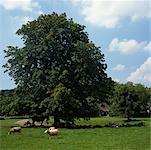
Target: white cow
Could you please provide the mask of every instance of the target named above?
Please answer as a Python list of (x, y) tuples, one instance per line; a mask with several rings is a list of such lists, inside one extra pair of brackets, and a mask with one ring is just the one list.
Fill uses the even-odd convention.
[(12, 134), (16, 133), (20, 133), (21, 131), (21, 127), (13, 127), (13, 129), (12, 127), (8, 133), (8, 135), (14, 133)]
[(54, 136), (58, 135), (59, 130), (54, 127), (50, 127), (50, 128), (44, 131), (44, 133), (46, 133), (50, 135), (50, 136)]

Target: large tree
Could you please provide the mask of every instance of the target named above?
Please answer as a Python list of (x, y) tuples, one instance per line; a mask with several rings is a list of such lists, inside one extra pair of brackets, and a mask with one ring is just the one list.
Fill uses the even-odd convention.
[(36, 20), (29, 22), (21, 27), (16, 33), (21, 36), (24, 42), (24, 46), (22, 48), (10, 46), (5, 51), (8, 61), (4, 66), (17, 85), (18, 92), (21, 96), (33, 99), (34, 103), (35, 103), (34, 108), (35, 113), (45, 113), (53, 115), (55, 123), (59, 122), (59, 119), (63, 119), (67, 122), (73, 122), (75, 118), (83, 117), (84, 118), (90, 117), (94, 106), (106, 99), (112, 90), (112, 82), (111, 78), (108, 78), (105, 71), (107, 67), (104, 58), (104, 54), (102, 54), (100, 48), (95, 46), (93, 42), (89, 40), (87, 32), (85, 32), (85, 26), (76, 23), (71, 19), (67, 19), (65, 14), (58, 15), (54, 13), (50, 15), (42, 15)]

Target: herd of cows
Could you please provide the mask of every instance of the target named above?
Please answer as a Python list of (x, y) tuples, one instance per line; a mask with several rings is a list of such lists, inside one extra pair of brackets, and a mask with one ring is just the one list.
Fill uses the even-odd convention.
[[(48, 125), (49, 116), (39, 115), (33, 115), (32, 117), (31, 115), (32, 123), (27, 119), (23, 124), (23, 126), (35, 126), (35, 122), (41, 122), (41, 126), (43, 123), (45, 119)], [(46, 133), (50, 136), (53, 136), (58, 135), (58, 129), (54, 127), (51, 127), (49, 128), (43, 132)], [(14, 127), (13, 127), (9, 130), (8, 135), (17, 133), (21, 133), (22, 128), (20, 127), (16, 127), (18, 126)]]
[[(51, 136), (54, 136), (58, 134), (58, 129), (56, 129), (55, 127), (51, 127), (49, 128), (43, 132), (46, 133)], [(8, 135), (16, 133), (21, 133), (21, 127), (12, 127), (8, 133)]]

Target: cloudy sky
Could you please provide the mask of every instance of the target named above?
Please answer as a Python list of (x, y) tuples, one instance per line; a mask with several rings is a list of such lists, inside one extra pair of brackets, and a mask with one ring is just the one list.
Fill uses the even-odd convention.
[(8, 75), (3, 73), (4, 69), (3, 70), (2, 66), (5, 62), (3, 50), (9, 45), (18, 46), (22, 47), (22, 43), (21, 38), (15, 35), (16, 30), (20, 28), (22, 24), (26, 23), (37, 18), (41, 14), (50, 14), (53, 12), (61, 13), (66, 12), (68, 18), (73, 18), (74, 21), (86, 26), (85, 30), (89, 33), (89, 37), (97, 46), (101, 46), (101, 50), (105, 55), (105, 59), (108, 66), (107, 73), (115, 80), (122, 83), (129, 81), (136, 83), (141, 83), (147, 86), (151, 86), (151, 19), (151, 2), (148, 0), (0, 0), (0, 67), (0, 89), (9, 89), (15, 87), (14, 83)]

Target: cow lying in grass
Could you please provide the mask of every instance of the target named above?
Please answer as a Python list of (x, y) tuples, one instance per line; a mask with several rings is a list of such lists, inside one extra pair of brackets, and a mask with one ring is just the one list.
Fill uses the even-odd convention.
[(44, 131), (44, 133), (46, 133), (50, 136), (54, 136), (58, 135), (58, 131), (59, 133), (58, 129), (55, 129), (55, 127), (50, 127), (50, 128)]
[(12, 134), (16, 133), (20, 133), (21, 131), (21, 127), (12, 127), (8, 133), (8, 135), (14, 133)]

